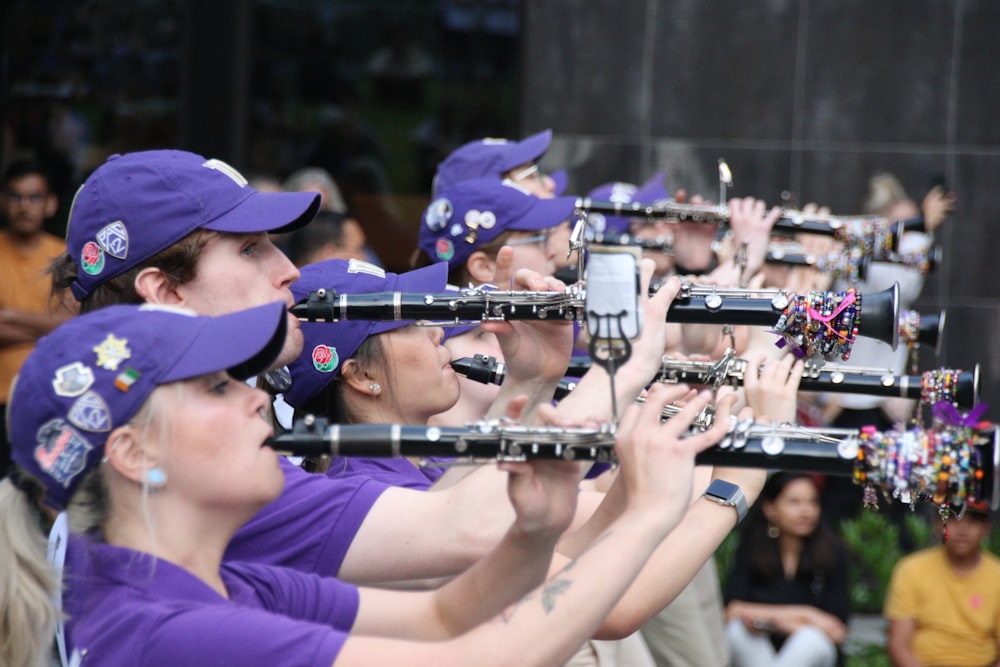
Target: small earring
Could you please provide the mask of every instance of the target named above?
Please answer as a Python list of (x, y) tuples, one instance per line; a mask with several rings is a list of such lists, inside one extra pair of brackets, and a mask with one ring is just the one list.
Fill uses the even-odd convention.
[(153, 487), (160, 487), (164, 486), (167, 480), (166, 473), (158, 467), (153, 467), (146, 472), (146, 482)]
[(370, 390), (372, 393), (377, 395), (380, 392), (381, 388), (379, 384), (377, 383), (371, 383), (370, 386)]
[(780, 530), (778, 526), (774, 524), (769, 523), (767, 530), (767, 536), (772, 539), (777, 539), (780, 535)]

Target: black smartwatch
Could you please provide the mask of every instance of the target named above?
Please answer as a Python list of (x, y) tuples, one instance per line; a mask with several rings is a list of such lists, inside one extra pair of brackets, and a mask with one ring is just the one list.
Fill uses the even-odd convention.
[(704, 493), (706, 498), (722, 505), (732, 507), (736, 510), (738, 518), (738, 523), (742, 522), (748, 511), (748, 507), (745, 496), (738, 485), (719, 479), (713, 479)]

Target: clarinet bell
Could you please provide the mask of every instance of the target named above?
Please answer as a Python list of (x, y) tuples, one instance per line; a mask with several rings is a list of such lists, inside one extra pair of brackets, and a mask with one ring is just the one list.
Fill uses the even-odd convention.
[(961, 371), (957, 379), (957, 384), (954, 396), (958, 407), (965, 409), (971, 409), (980, 403), (980, 365), (977, 363), (971, 371)]
[(939, 245), (934, 245), (927, 251), (926, 269), (926, 273), (934, 272), (942, 263), (943, 259), (943, 248)]
[(858, 335), (879, 340), (888, 344), (895, 350), (898, 346), (899, 332), (899, 284), (895, 282), (891, 288), (872, 294), (863, 294), (861, 320)]
[(940, 356), (943, 339), (944, 328), (946, 319), (946, 310), (942, 309), (938, 313), (922, 314), (920, 316), (917, 337), (917, 342), (921, 345), (932, 347), (936, 355)]

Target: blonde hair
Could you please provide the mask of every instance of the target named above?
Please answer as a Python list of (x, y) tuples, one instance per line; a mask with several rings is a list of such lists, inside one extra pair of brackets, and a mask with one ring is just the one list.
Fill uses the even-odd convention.
[[(46, 557), (46, 519), (41, 512), (41, 502), (44, 492), (42, 483), (21, 470), (17, 486), (10, 478), (0, 481), (0, 600), (5, 601), (0, 607), (0, 664), (10, 667), (49, 667), (52, 663), (55, 628), (61, 617), (53, 602), (61, 583)], [(98, 466), (86, 475), (74, 493), (67, 507), (71, 527), (74, 532), (85, 534), (99, 532), (108, 518), (110, 506), (106, 481), (102, 467)], [(161, 395), (161, 387), (157, 387), (129, 422), (145, 436), (151, 433), (154, 425), (159, 423), (158, 438), (169, 437), (169, 421), (164, 419)], [(149, 488), (143, 483), (143, 507)], [(183, 383), (172, 383), (179, 388)]]
[(892, 174), (885, 172), (880, 172), (872, 176), (868, 185), (868, 193), (863, 206), (864, 213), (869, 214), (884, 215), (898, 202), (910, 199), (904, 187), (898, 178)]

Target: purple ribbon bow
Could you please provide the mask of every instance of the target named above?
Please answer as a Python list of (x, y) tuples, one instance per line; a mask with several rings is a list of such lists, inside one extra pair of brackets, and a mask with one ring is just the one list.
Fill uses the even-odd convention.
[(973, 428), (978, 424), (987, 408), (987, 403), (981, 403), (964, 415), (955, 408), (953, 404), (947, 401), (938, 401), (933, 406), (932, 411), (935, 419), (949, 425)]

